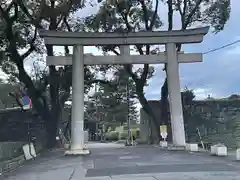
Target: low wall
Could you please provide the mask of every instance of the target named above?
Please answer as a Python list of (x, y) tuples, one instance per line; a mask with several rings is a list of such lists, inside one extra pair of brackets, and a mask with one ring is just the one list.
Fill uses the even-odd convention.
[(0, 161), (8, 160), (19, 156), (23, 154), (22, 146), (24, 145), (24, 142), (0, 142)]
[(8, 171), (17, 167), (25, 161), (25, 158), (23, 152), (22, 147), (24, 144), (24, 142), (0, 142), (0, 173)]
[(219, 133), (209, 134), (206, 136), (204, 136), (202, 137), (204, 142), (210, 143), (213, 144), (222, 143), (228, 147), (229, 148), (236, 148), (236, 141), (233, 139), (235, 139), (233, 133), (229, 133), (231, 132), (227, 133)]
[[(6, 172), (12, 170), (16, 168), (20, 165), (25, 161), (25, 158), (24, 153), (22, 147), (23, 145), (29, 143), (27, 142), (0, 142), (0, 173)], [(42, 143), (38, 141), (38, 142), (35, 143), (35, 149), (37, 154), (38, 154), (42, 151), (44, 147), (43, 143)]]
[(25, 156), (23, 155), (21, 155), (19, 156), (9, 160), (1, 161), (0, 162), (0, 173), (7, 172), (17, 168), (19, 166), (25, 161)]

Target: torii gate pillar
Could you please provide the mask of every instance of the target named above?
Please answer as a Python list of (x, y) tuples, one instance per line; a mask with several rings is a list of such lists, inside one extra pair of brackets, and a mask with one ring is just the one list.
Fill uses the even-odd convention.
[[(203, 41), (203, 37), (207, 34), (209, 27), (203, 27), (205, 28), (190, 29), (183, 31), (168, 31), (148, 32), (126, 33), (95, 33), (77, 32), (79, 33), (70, 32), (40, 31), (40, 36), (44, 37), (45, 44), (64, 46), (74, 46), (73, 57), (51, 57), (47, 58), (52, 62), (46, 62), (50, 65), (73, 65), (72, 104), (72, 120), (71, 149), (65, 153), (70, 154), (89, 154), (89, 150), (84, 148), (84, 132), (83, 128), (84, 118), (84, 64), (152, 64), (167, 63), (167, 71), (169, 95), (171, 116), (171, 120), (173, 136), (173, 144), (177, 146), (185, 146), (185, 135), (180, 88), (179, 71), (179, 63), (198, 62), (202, 62), (202, 54), (191, 54), (177, 53), (176, 48), (176, 44), (180, 44), (199, 43)], [(84, 55), (83, 50), (83, 46), (104, 46), (111, 44), (115, 44), (120, 46), (139, 45), (147, 44), (151, 45), (162, 44), (166, 45), (166, 53), (161, 53), (157, 55), (148, 55), (147, 57), (144, 55), (133, 56), (129, 55), (129, 50), (124, 52), (123, 56), (111, 56), (97, 57)]]
[(84, 49), (83, 46), (79, 45), (75, 45), (73, 48), (73, 52), (72, 71), (72, 110), (71, 115), (72, 113), (71, 122), (71, 140), (70, 151), (67, 151), (66, 154), (71, 154), (75, 155), (80, 154), (84, 155), (85, 154), (90, 154), (89, 149), (86, 148), (84, 142), (84, 61), (83, 57), (84, 53)]
[(168, 43), (167, 45), (166, 43), (167, 61), (167, 74), (169, 97), (169, 103), (171, 118), (171, 125), (172, 131), (173, 145), (180, 146), (184, 146), (186, 145), (185, 138), (185, 134), (184, 123), (182, 105), (181, 93), (180, 84), (179, 69), (179, 65), (177, 59), (177, 55), (176, 44), (174, 43)]

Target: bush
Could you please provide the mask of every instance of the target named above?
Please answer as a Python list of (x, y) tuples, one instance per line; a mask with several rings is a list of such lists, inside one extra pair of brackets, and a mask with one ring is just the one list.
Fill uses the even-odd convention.
[(127, 139), (128, 137), (128, 132), (123, 132), (121, 133), (120, 134), (120, 139), (123, 140)]
[(105, 134), (106, 140), (111, 141), (117, 141), (119, 138), (119, 133), (115, 131), (110, 131), (112, 132), (108, 132)]
[(139, 137), (139, 130), (135, 128), (136, 129), (132, 129), (132, 133), (133, 139), (138, 139)]

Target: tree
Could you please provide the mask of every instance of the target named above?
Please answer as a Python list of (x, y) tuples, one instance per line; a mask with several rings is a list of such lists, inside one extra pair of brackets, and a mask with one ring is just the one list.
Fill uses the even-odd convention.
[[(168, 30), (170, 31), (174, 28), (173, 19), (174, 13), (176, 12), (180, 14), (181, 30), (185, 30), (186, 29), (200, 24), (203, 26), (207, 26), (209, 25), (213, 27), (213, 32), (217, 33), (224, 29), (224, 27), (230, 16), (230, 0), (215, 0), (211, 1), (207, 0), (164, 0), (168, 7)], [(163, 107), (167, 107), (168, 92), (167, 81), (167, 75), (165, 81), (161, 89), (161, 103)], [(168, 112), (166, 108), (162, 109), (161, 119), (166, 120), (165, 124), (168, 124)], [(177, 49), (179, 52), (181, 49), (181, 44), (178, 44)], [(164, 70), (166, 73), (166, 63)]]
[(12, 93), (16, 87), (14, 85), (7, 83), (2, 82), (1, 84), (0, 82), (0, 93), (1, 91), (0, 99), (1, 109), (15, 107), (13, 106), (17, 106), (17, 103), (15, 98), (11, 96), (10, 97), (10, 93)]
[[(70, 31), (74, 31), (79, 28), (80, 18), (74, 18), (74, 14), (78, 9), (82, 7), (81, 1), (54, 0), (18, 1), (11, 1), (3, 0), (1, 3), (0, 10), (1, 22), (0, 20), (1, 51), (5, 52), (6, 58), (1, 58), (1, 66), (4, 72), (8, 74), (11, 79), (23, 82), (29, 95), (32, 99), (34, 107), (44, 120), (46, 129), (48, 134), (48, 147), (51, 147), (55, 145), (58, 121), (60, 117), (61, 107), (64, 102), (70, 94), (71, 80), (71, 66), (66, 66), (60, 69), (54, 66), (50, 66), (47, 72), (40, 72), (37, 77), (33, 77), (24, 69), (24, 63), (27, 58), (31, 59), (37, 56), (42, 54), (46, 52), (48, 56), (54, 56), (53, 46), (49, 45), (44, 46), (41, 40), (38, 36), (38, 29)], [(90, 80), (93, 76), (88, 66), (85, 66), (85, 80), (87, 81), (85, 89), (88, 90), (91, 85)], [(69, 54), (69, 49), (65, 46), (65, 54)]]
[[(110, 69), (115, 71), (113, 75), (113, 78), (107, 83), (109, 84), (99, 84), (99, 90), (90, 98), (93, 99), (89, 102), (95, 102), (93, 103), (88, 103), (88, 109), (87, 107), (88, 114), (95, 114), (97, 117), (96, 112), (98, 112), (105, 115), (104, 120), (104, 121), (111, 122), (113, 121), (120, 122), (120, 124), (127, 122), (127, 116), (129, 115), (133, 121), (137, 119), (137, 113), (138, 113), (135, 106), (136, 102), (135, 93), (135, 88), (136, 90), (134, 83), (125, 72), (123, 68), (120, 66), (118, 66), (113, 69)], [(127, 94), (129, 96), (129, 100), (128, 102)], [(127, 90), (127, 85), (128, 87), (128, 93)]]
[(106, 88), (106, 93), (109, 91), (113, 98), (117, 100), (116, 106), (114, 111), (111, 113), (113, 114), (117, 113), (119, 117), (120, 116), (124, 116), (122, 122), (123, 123), (127, 122), (127, 119), (130, 118), (130, 120), (134, 121), (135, 120), (136, 122), (137, 115), (136, 106), (135, 108), (136, 100), (136, 88), (135, 84), (133, 80), (129, 78), (128, 73), (127, 75), (124, 68), (120, 66), (120, 68), (119, 66), (114, 74), (113, 83), (117, 84), (117, 88), (115, 89), (107, 90)]
[[(209, 101), (205, 101), (204, 105), (199, 107), (199, 103), (196, 103), (194, 91), (187, 88), (186, 87), (182, 93), (181, 91), (182, 97), (182, 103), (184, 120), (185, 128), (187, 136), (189, 141), (191, 141), (191, 138), (197, 135), (197, 127), (200, 131), (200, 129), (216, 129), (219, 125), (223, 124), (219, 118), (220, 111), (219, 110), (216, 106), (215, 104), (209, 103), (207, 102)], [(199, 108), (204, 108), (200, 112)], [(196, 141), (196, 139), (193, 140)]]
[[(152, 1), (145, 1), (141, 0), (135, 1), (114, 1), (108, 0), (103, 2), (101, 7), (98, 13), (87, 18), (85, 23), (87, 24), (88, 30), (92, 31), (107, 32), (126, 32), (147, 31), (151, 31), (155, 29), (160, 27), (162, 24), (159, 17), (157, 13), (159, 2), (157, 0), (154, 9)], [(144, 110), (149, 116), (154, 125), (157, 136), (158, 134), (157, 142), (160, 138), (159, 127), (159, 122), (156, 118), (144, 94), (144, 88), (147, 84), (147, 80), (153, 75), (154, 70), (155, 69), (148, 64), (144, 64), (144, 67), (134, 71), (134, 65), (123, 65), (125, 71), (132, 79), (135, 83), (136, 87), (136, 95)], [(141, 55), (146, 54), (151, 54), (153, 49), (148, 45), (147, 46), (143, 45), (142, 46), (136, 45), (134, 49)], [(102, 48), (105, 51), (112, 51), (117, 55), (121, 54), (117, 50), (117, 46), (110, 45)]]
[[(27, 90), (33, 101), (34, 106), (41, 115), (45, 121), (46, 129), (48, 133), (48, 146), (50, 147), (55, 145), (55, 138), (57, 130), (57, 123), (59, 116), (59, 101), (58, 97), (59, 95), (58, 72), (54, 66), (49, 67), (50, 74), (49, 78), (44, 80), (40, 88), (37, 88), (31, 78), (25, 70), (24, 67), (24, 61), (33, 51), (41, 52), (42, 48), (40, 45), (40, 40), (37, 35), (38, 28), (42, 28), (46, 27), (51, 30), (56, 30), (59, 23), (61, 23), (63, 17), (69, 16), (70, 10), (76, 9), (76, 4), (65, 1), (56, 1), (52, 0), (50, 1), (2, 1), (0, 9), (2, 21), (1, 22), (3, 28), (1, 33), (3, 37), (2, 46), (6, 52), (9, 58), (2, 63), (8, 66), (9, 73), (25, 84)], [(45, 97), (43, 95), (49, 83), (50, 85), (51, 108), (47, 106)], [(52, 46), (46, 45), (47, 55), (54, 55)], [(19, 52), (22, 48), (27, 49), (23, 54)]]
[(181, 92), (182, 98), (182, 102), (184, 121), (186, 133), (188, 137), (188, 141), (190, 139), (192, 134), (196, 133), (196, 129), (200, 123), (203, 123), (203, 119), (201, 115), (195, 110), (194, 102), (195, 96), (193, 90), (189, 90), (188, 88), (185, 88), (183, 92)]

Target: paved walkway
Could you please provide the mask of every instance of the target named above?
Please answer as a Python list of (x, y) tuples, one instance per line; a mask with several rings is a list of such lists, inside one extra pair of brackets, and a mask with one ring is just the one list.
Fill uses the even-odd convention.
[(125, 147), (119, 144), (95, 144), (89, 144), (89, 148), (91, 149), (91, 155), (83, 157), (64, 157), (62, 151), (49, 152), (44, 154), (34, 161), (29, 161), (15, 171), (4, 177), (1, 179), (12, 180), (53, 180), (55, 179), (62, 180), (130, 180), (183, 180), (240, 180), (240, 163), (235, 162), (227, 158), (212, 157), (209, 155), (202, 153), (195, 153), (161, 150), (158, 148), (146, 146), (136, 147)]

